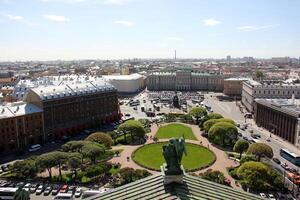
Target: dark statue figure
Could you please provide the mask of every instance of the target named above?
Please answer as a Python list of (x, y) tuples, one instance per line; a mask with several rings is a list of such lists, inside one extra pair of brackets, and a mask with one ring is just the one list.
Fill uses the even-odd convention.
[(173, 106), (176, 108), (180, 108), (179, 99), (178, 95), (176, 93), (175, 96), (173, 98)]
[(187, 155), (186, 149), (185, 140), (182, 136), (180, 139), (174, 138), (170, 139), (169, 144), (163, 146), (163, 155), (165, 159), (166, 163), (166, 169), (165, 174), (168, 175), (178, 175), (183, 174), (183, 170), (181, 168), (181, 162), (183, 154)]

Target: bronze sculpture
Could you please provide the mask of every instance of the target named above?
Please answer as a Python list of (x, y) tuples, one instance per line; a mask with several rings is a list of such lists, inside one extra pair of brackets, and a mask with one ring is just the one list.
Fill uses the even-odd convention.
[(163, 155), (165, 159), (166, 163), (165, 172), (166, 175), (178, 175), (183, 174), (183, 171), (181, 167), (181, 162), (183, 154), (187, 155), (185, 141), (184, 137), (179, 138), (181, 139), (173, 138), (169, 140), (169, 144), (163, 146)]

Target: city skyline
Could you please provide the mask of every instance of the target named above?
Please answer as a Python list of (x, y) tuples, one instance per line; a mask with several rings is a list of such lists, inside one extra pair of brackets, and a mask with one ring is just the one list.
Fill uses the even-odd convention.
[(176, 49), (178, 58), (224, 58), (228, 55), (235, 57), (253, 56), (259, 58), (265, 58), (287, 56), (299, 58), (300, 46), (300, 39), (296, 36), (300, 33), (297, 9), (300, 3), (296, 1), (291, 1), (287, 4), (281, 1), (228, 1), (224, 2), (219, 0), (211, 1), (189, 1), (182, 2), (178, 1), (114, 0), (29, 0), (25, 2), (16, 0), (0, 0), (0, 23), (3, 29), (0, 33), (0, 61), (29, 60), (44, 60), (115, 59), (138, 58), (172, 58)]

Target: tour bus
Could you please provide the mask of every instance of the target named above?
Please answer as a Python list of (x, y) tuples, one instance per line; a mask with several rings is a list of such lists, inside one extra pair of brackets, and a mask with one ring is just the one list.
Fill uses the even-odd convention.
[(82, 195), (81, 199), (86, 199), (93, 196), (94, 196), (102, 193), (104, 193), (99, 190), (86, 190), (88, 191), (84, 191)]
[(294, 153), (289, 151), (290, 150), (285, 149), (281, 149), (280, 151), (280, 155), (287, 160), (294, 164), (298, 166), (300, 166), (300, 156)]
[(58, 193), (54, 198), (54, 200), (73, 200), (74, 198), (73, 199), (73, 194), (67, 193)]
[(37, 151), (37, 150), (41, 149), (41, 145), (39, 144), (35, 144), (37, 145), (32, 145), (29, 149), (28, 151), (31, 152)]
[(13, 200), (14, 198), (14, 196), (16, 192), (18, 189), (19, 188), (5, 187), (0, 187), (0, 199), (3, 200)]

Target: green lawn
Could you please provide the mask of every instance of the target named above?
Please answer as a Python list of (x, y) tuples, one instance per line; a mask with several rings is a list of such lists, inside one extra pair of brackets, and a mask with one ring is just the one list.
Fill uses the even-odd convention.
[(171, 137), (178, 138), (179, 138), (183, 136), (184, 134), (185, 139), (196, 140), (198, 140), (197, 139), (193, 133), (191, 129), (191, 128), (181, 124), (175, 123), (171, 123), (173, 124), (170, 124), (163, 126), (160, 127), (156, 134), (156, 137), (160, 139), (173, 138)]
[[(195, 169), (202, 167), (208, 166), (210, 164), (215, 160), (215, 156), (213, 152), (204, 147), (197, 145), (187, 143), (186, 145), (187, 149), (187, 156), (184, 155), (182, 160), (182, 164), (186, 170), (190, 170)], [(168, 143), (158, 143), (156, 144), (145, 145), (145, 146), (140, 148), (134, 153), (133, 157), (134, 161), (146, 167), (157, 170), (160, 170), (160, 166), (165, 162), (164, 158), (162, 154), (162, 146)]]

